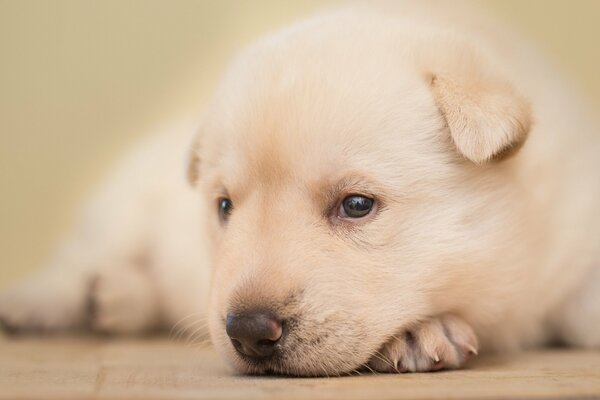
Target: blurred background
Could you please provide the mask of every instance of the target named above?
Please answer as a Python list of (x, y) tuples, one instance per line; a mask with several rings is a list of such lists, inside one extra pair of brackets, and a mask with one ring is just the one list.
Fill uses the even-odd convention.
[[(156, 131), (159, 127), (198, 113), (214, 86), (224, 65), (235, 49), (263, 34), (338, 1), (292, 0), (104, 0), (0, 0), (0, 287), (34, 270), (49, 254), (72, 223), (78, 204), (107, 167), (139, 139)], [(600, 111), (600, 23), (600, 0), (553, 1), (549, 0), (480, 0), (480, 4), (531, 38), (579, 85), (596, 109)]]

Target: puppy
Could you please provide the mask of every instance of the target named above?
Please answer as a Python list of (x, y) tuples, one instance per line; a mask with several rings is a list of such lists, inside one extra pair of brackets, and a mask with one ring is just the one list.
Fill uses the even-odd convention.
[[(205, 329), (196, 323), (206, 316), (214, 346), (237, 372), (254, 374), (337, 375), (363, 368), (385, 372), (426, 371), (460, 367), (477, 351), (507, 351), (559, 341), (575, 346), (600, 347), (600, 140), (598, 130), (580, 102), (549, 65), (519, 38), (454, 3), (353, 5), (303, 22), (261, 41), (242, 52), (227, 71), (193, 141), (187, 129), (171, 131), (142, 145), (93, 199), (77, 231), (40, 276), (1, 296), (0, 318), (8, 331), (63, 330), (87, 327), (100, 331), (131, 334), (174, 325)], [(180, 165), (193, 142), (188, 158), (188, 185), (180, 176)]]

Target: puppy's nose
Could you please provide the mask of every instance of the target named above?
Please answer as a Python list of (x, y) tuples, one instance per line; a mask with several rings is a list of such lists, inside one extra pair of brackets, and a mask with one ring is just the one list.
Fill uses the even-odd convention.
[(275, 345), (279, 341), (283, 334), (283, 330), (281, 322), (271, 314), (263, 312), (246, 312), (248, 313), (236, 314), (228, 313), (226, 321), (226, 331), (237, 352), (253, 358), (265, 358), (273, 354)]

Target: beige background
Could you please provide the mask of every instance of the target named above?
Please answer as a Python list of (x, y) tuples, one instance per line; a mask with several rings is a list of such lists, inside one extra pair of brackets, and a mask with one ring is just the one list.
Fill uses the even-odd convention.
[[(142, 1), (0, 0), (0, 285), (31, 271), (46, 257), (72, 221), (73, 210), (92, 183), (96, 181), (105, 167), (137, 139), (170, 120), (196, 112), (202, 106), (232, 50), (260, 35), (332, 1), (252, 0)], [(485, 0), (481, 3), (538, 42), (575, 80), (600, 110), (600, 47), (597, 42), (600, 37), (600, 1)]]

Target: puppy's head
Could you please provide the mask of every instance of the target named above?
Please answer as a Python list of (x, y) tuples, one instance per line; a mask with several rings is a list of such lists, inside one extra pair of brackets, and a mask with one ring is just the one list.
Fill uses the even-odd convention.
[[(368, 35), (350, 34), (326, 24), (316, 23), (263, 42), (243, 54), (230, 69), (213, 102), (192, 155), (190, 175), (212, 204), (209, 217), (215, 252), (210, 314), (211, 335), (216, 346), (236, 370), (246, 373), (278, 373), (298, 375), (332, 375), (351, 371), (366, 363), (399, 328), (433, 314), (450, 311), (473, 300), (473, 287), (484, 274), (478, 266), (493, 257), (487, 250), (503, 240), (495, 227), (505, 216), (509, 188), (505, 178), (511, 162), (499, 161), (522, 144), (529, 128), (528, 106), (508, 84), (479, 72), (467, 76), (450, 66), (455, 49), (446, 49), (432, 38), (422, 39), (405, 34), (406, 48), (376, 29)], [(430, 49), (438, 45), (444, 55)], [(429, 45), (427, 53), (418, 50)]]

